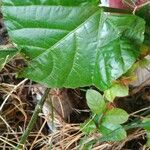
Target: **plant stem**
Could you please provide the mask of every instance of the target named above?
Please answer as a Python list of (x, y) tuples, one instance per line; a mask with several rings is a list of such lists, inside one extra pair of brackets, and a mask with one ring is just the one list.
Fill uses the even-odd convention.
[(100, 7), (103, 8), (104, 12), (117, 13), (123, 13), (128, 14), (132, 14), (132, 11), (130, 10), (124, 9), (114, 8), (103, 6)]
[(16, 148), (16, 150), (22, 150), (25, 143), (31, 131), (32, 130), (35, 123), (38, 117), (38, 115), (41, 111), (45, 101), (50, 91), (50, 90), (48, 87), (45, 91), (43, 96), (36, 106), (34, 112), (28, 125), (19, 142)]

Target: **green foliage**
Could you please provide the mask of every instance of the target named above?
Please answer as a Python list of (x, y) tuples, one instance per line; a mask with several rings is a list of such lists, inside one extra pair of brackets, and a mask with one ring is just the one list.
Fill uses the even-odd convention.
[(96, 126), (93, 120), (91, 119), (86, 120), (84, 123), (83, 122), (80, 126), (80, 130), (85, 134), (87, 134), (87, 135), (92, 133), (96, 128)]
[(87, 103), (89, 107), (92, 111), (92, 112), (96, 114), (100, 114), (104, 111), (106, 106), (103, 96), (98, 92), (94, 90), (88, 90), (86, 94)]
[(25, 77), (51, 87), (66, 87), (73, 88), (94, 85), (100, 89), (105, 90), (109, 88), (114, 80), (115, 80), (127, 71), (133, 64), (136, 60), (139, 54), (139, 45), (142, 44), (144, 37), (145, 24), (144, 20), (134, 15), (123, 14), (121, 15), (104, 13), (102, 9), (98, 5), (98, 0), (85, 0), (78, 1), (70, 0), (59, 0), (55, 1), (43, 0), (27, 0), (23, 1), (13, 0), (3, 0), (3, 5), (2, 9), (6, 25), (11, 39), (24, 54), (29, 58), (28, 67), (22, 70), (19, 74), (20, 77)]
[(145, 131), (146, 129), (147, 137), (147, 143), (146, 144), (149, 148), (150, 146), (150, 118), (144, 118), (142, 122), (145, 124), (149, 123), (148, 124), (147, 126), (144, 126)]
[(106, 106), (109, 103), (105, 103), (105, 102), (102, 95), (98, 92), (94, 90), (88, 90), (86, 94), (87, 102), (87, 103), (91, 110), (95, 115), (93, 116), (91, 120), (87, 120), (85, 123), (81, 125), (81, 129), (84, 133), (89, 134), (93, 133), (95, 131), (99, 131), (103, 136), (101, 139), (101, 141), (118, 141), (123, 140), (126, 136), (126, 132), (122, 126), (119, 124), (121, 124), (125, 123), (128, 119), (129, 116), (126, 111), (123, 110), (118, 108), (114, 108), (109, 110)]
[(149, 148), (150, 146), (150, 132), (147, 132), (147, 142), (146, 144)]
[(149, 47), (150, 45), (150, 3), (146, 5), (145, 6), (140, 8), (136, 13), (136, 15), (140, 16), (140, 17), (144, 18), (144, 19), (146, 22), (146, 26), (145, 35), (144, 44), (148, 45)]
[(100, 140), (105, 141), (118, 141), (122, 140), (126, 138), (126, 132), (122, 126), (119, 124), (125, 123), (128, 119), (129, 115), (123, 110), (118, 108), (114, 108), (110, 110), (107, 110), (105, 114), (102, 119), (101, 124), (99, 126), (100, 129), (99, 130), (103, 135), (102, 139)]
[(12, 48), (5, 49), (1, 47), (0, 48), (0, 70), (3, 69), (4, 65), (11, 59), (15, 56), (18, 51), (16, 50), (18, 49)]
[(100, 126), (100, 131), (103, 135), (103, 138), (102, 136), (101, 141), (120, 141), (126, 138), (127, 135), (126, 132), (122, 126), (118, 124), (116, 124), (108, 123), (110, 124), (106, 123), (102, 123)]
[(118, 141), (122, 140), (126, 138), (126, 132), (122, 126), (119, 124), (121, 124), (125, 123), (128, 119), (129, 115), (123, 110), (118, 108), (114, 108), (110, 110), (107, 110), (105, 114), (104, 115), (101, 120), (101, 124), (99, 126), (99, 130), (102, 134), (103, 136), (101, 140), (104, 141)]
[(81, 146), (77, 149), (80, 150), (91, 150), (93, 146), (93, 141), (87, 141), (87, 137), (85, 135), (85, 137), (81, 139), (79, 145)]
[(109, 110), (106, 112), (104, 117), (103, 118), (102, 122), (106, 124), (113, 124), (111, 123), (116, 124), (120, 124), (125, 123), (128, 119), (129, 116), (126, 111), (123, 110), (118, 108), (114, 108), (110, 110)]
[(17, 0), (3, 0), (3, 3), (7, 6), (14, 6), (12, 5), (16, 6), (20, 6), (33, 5), (40, 5), (38, 4), (43, 5), (47, 5), (45, 6), (49, 5), (52, 6), (56, 5), (71, 6), (76, 6), (83, 5), (87, 3), (96, 4), (98, 4), (98, 0), (25, 0), (21, 1)]
[(117, 83), (113, 84), (111, 88), (107, 90), (104, 91), (104, 95), (107, 100), (111, 102), (114, 102), (112, 101), (116, 98), (114, 97), (123, 97), (128, 95), (129, 91), (128, 86), (127, 86), (120, 84), (115, 84)]
[(149, 132), (150, 132), (150, 118), (144, 118), (142, 122), (142, 123), (147, 124), (145, 123), (149, 123), (148, 126), (144, 126), (144, 129)]

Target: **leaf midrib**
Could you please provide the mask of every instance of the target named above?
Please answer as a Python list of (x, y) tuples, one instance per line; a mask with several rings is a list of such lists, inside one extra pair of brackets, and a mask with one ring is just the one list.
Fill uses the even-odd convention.
[(66, 38), (77, 30), (89, 20), (91, 19), (89, 18), (91, 18), (95, 15), (101, 12), (99, 11), (101, 10), (96, 10), (98, 11), (94, 11), (96, 12), (91, 15), (82, 23), (73, 30), (66, 35), (53, 45), (49, 48), (47, 49), (42, 53), (36, 57), (32, 60), (29, 62), (35, 61), (33, 60), (37, 59), (42, 55), (46, 53), (48, 52), (46, 51), (50, 51), (49, 50), (54, 48), (59, 45), (60, 41), (61, 42)]

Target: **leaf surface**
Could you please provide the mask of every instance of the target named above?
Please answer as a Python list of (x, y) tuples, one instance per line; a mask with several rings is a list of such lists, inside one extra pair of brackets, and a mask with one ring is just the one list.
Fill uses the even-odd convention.
[(118, 78), (128, 70), (137, 59), (139, 52), (139, 45), (143, 42), (144, 24), (145, 24), (143, 20), (136, 16), (130, 15), (115, 15), (103, 13), (103, 12), (98, 6), (98, 0), (83, 0), (79, 1), (69, 0), (58, 0), (54, 1), (44, 0), (26, 0), (22, 1), (14, 0), (3, 0), (3, 12), (6, 25), (10, 36), (12, 40), (22, 51), (29, 59), (28, 67), (23, 70), (20, 74), (20, 77), (25, 77), (51, 87), (66, 87), (73, 88), (93, 85), (102, 90), (108, 89), (111, 85), (112, 81)]
[(88, 135), (89, 134), (93, 132), (96, 128), (96, 126), (94, 122), (91, 120), (89, 119), (87, 120), (83, 123), (80, 125), (80, 129), (83, 133)]
[(146, 125), (148, 125), (143, 127), (143, 128), (149, 132), (150, 132), (150, 124), (149, 126), (150, 122), (150, 118), (143, 118), (145, 119), (141, 122)]
[(146, 5), (145, 6), (140, 8), (136, 13), (136, 15), (137, 15), (143, 18), (146, 22), (145, 36), (144, 40), (144, 44), (148, 45), (149, 47), (150, 45), (150, 3)]
[(115, 84), (117, 83), (113, 84), (111, 88), (107, 89), (104, 93), (105, 98), (109, 101), (112, 102), (114, 102), (112, 101), (116, 98), (114, 97), (123, 97), (128, 95), (129, 93), (129, 91), (128, 86), (127, 86), (120, 84)]
[(125, 130), (124, 129), (121, 125), (110, 124), (106, 124), (102, 123), (104, 124), (100, 125), (100, 131), (103, 135), (103, 138), (102, 136), (101, 141), (119, 141), (125, 139), (127, 135)]
[(18, 50), (14, 48), (10, 48), (6, 49), (0, 47), (0, 70), (2, 70), (6, 63), (7, 63), (15, 56), (18, 51)]
[(127, 121), (129, 116), (126, 111), (123, 110), (118, 108), (114, 108), (106, 112), (104, 118), (102, 120), (103, 123), (108, 124), (110, 123), (115, 124), (121, 124)]
[(89, 107), (92, 111), (92, 112), (96, 114), (100, 114), (104, 112), (102, 111), (104, 111), (106, 107), (105, 102), (101, 94), (98, 92), (94, 90), (88, 90), (86, 94), (87, 103)]

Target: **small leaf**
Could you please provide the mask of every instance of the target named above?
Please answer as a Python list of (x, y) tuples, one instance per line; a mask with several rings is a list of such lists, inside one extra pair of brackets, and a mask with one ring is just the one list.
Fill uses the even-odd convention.
[(121, 84), (117, 84), (115, 83), (112, 87), (104, 92), (104, 95), (107, 100), (113, 102), (113, 101), (115, 98), (116, 97), (123, 97), (128, 95), (129, 91), (128, 86), (123, 85)]
[(6, 49), (0, 48), (0, 70), (2, 70), (3, 69), (5, 64), (11, 60), (9, 59), (11, 59), (15, 56), (18, 51), (18, 50), (14, 48), (10, 48)]
[(125, 130), (124, 129), (121, 125), (115, 125), (110, 123), (104, 124), (106, 123), (102, 123), (100, 127), (100, 132), (102, 133), (103, 137), (102, 136), (101, 141), (119, 141), (125, 139), (127, 135)]
[(94, 124), (93, 120), (89, 119), (87, 120), (83, 123), (80, 125), (80, 129), (84, 134), (88, 134), (92, 133), (95, 128), (96, 130), (95, 122)]
[(102, 95), (98, 92), (94, 90), (88, 90), (86, 94), (87, 103), (89, 107), (93, 113), (98, 114), (102, 113), (105, 109), (106, 107), (104, 99)]
[(121, 124), (127, 121), (129, 116), (126, 111), (123, 110), (118, 108), (113, 108), (115, 109), (112, 109), (106, 112), (104, 118), (102, 120), (103, 123), (107, 124), (111, 123), (116, 124)]
[(144, 118), (142, 122), (142, 123), (146, 125), (143, 127), (143, 128), (148, 131), (150, 132), (150, 124), (149, 126), (150, 122), (150, 118)]
[(146, 146), (150, 147), (150, 132), (147, 132), (147, 139)]
[(77, 150), (91, 150), (93, 146), (93, 141), (91, 140), (90, 142), (89, 137), (85, 136), (80, 140), (79, 147), (79, 149)]

